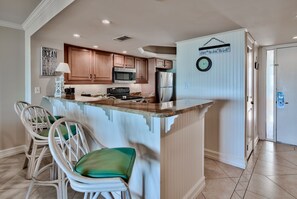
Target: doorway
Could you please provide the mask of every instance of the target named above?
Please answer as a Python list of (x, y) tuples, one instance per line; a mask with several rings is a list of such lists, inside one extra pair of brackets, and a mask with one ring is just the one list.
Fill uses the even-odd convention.
[(296, 119), (297, 105), (293, 102), (297, 102), (297, 46), (293, 46), (291, 47), (285, 47), (267, 51), (267, 69), (266, 73), (267, 77), (266, 98), (266, 139), (274, 141), (293, 145), (297, 145), (297, 123)]
[(249, 158), (249, 157), (252, 152), (254, 148), (254, 41), (249, 34), (247, 37), (247, 54), (246, 83), (246, 157)]

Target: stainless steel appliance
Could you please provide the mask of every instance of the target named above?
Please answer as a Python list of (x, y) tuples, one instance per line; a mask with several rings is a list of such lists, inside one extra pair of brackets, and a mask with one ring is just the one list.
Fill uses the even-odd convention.
[(160, 71), (156, 72), (156, 82), (157, 100), (160, 102), (167, 102), (171, 100), (172, 100), (174, 88), (173, 80), (173, 76), (174, 76), (172, 72), (163, 72)]
[(114, 67), (113, 70), (113, 82), (116, 83), (136, 83), (136, 69), (134, 68), (128, 68)]
[(126, 100), (139, 100), (144, 99), (140, 96), (134, 96), (130, 95), (130, 88), (128, 87), (116, 87), (112, 88), (107, 88), (107, 96), (111, 96), (117, 98), (117, 99)]

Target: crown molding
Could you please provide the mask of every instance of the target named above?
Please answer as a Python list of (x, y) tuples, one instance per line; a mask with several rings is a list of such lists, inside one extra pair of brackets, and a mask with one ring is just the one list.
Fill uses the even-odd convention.
[(6, 21), (0, 20), (0, 26), (14, 29), (23, 30), (23, 28), (21, 24), (14, 23)]
[(50, 20), (69, 5), (76, 0), (58, 0), (60, 1), (54, 0), (42, 0), (40, 4), (36, 7), (26, 20), (23, 22), (22, 26), (28, 35), (32, 35)]

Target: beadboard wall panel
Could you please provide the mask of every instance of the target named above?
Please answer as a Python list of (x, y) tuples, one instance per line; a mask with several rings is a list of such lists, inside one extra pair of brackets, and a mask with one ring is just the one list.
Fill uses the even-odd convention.
[[(177, 42), (177, 99), (188, 98), (198, 98), (215, 100), (215, 104), (210, 109), (205, 118), (205, 148), (208, 152), (213, 151), (218, 160), (237, 166), (245, 167), (245, 117), (245, 30), (241, 29), (233, 31), (207, 36), (179, 42)], [(196, 62), (199, 57), (199, 49), (213, 37), (231, 45), (231, 52), (222, 53), (207, 55), (212, 61), (212, 68), (206, 72), (201, 72), (196, 69)], [(222, 43), (213, 40), (206, 46), (213, 45), (218, 45)]]

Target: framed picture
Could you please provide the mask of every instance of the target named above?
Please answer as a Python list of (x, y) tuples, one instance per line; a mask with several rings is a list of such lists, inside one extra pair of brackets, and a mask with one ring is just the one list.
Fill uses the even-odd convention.
[(41, 50), (41, 76), (53, 76), (55, 75), (55, 71), (58, 64), (57, 61), (57, 49), (50, 48), (46, 47), (42, 47)]

